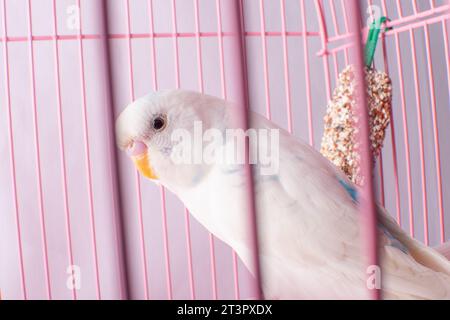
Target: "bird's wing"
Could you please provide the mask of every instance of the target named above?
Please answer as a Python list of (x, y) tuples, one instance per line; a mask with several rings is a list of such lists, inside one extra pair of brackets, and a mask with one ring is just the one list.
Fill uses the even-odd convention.
[[(308, 269), (315, 268), (325, 273), (332, 269), (331, 276), (350, 284), (365, 279), (365, 266), (361, 253), (362, 238), (360, 233), (357, 203), (357, 189), (345, 176), (342, 172), (315, 150), (280, 128), (279, 173), (271, 177), (255, 174), (255, 187), (258, 215), (266, 216), (266, 221), (277, 221), (280, 239), (284, 239), (283, 246), (276, 245), (268, 251), (276, 252), (277, 256), (302, 264), (309, 264)], [(382, 262), (382, 271), (383, 287), (387, 297), (416, 298), (450, 298), (450, 263), (432, 249), (426, 247), (408, 236), (385, 211), (379, 206), (379, 246)], [(275, 125), (259, 115), (251, 114), (251, 127), (278, 129)], [(274, 226), (270, 223), (262, 227), (262, 234), (273, 232)]]

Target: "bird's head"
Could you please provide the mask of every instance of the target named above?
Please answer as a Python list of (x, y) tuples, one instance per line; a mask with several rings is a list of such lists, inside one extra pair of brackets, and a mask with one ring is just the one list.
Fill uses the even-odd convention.
[(174, 185), (188, 185), (199, 179), (207, 170), (207, 166), (189, 163), (180, 164), (174, 161), (172, 152), (174, 147), (173, 135), (175, 130), (183, 130), (193, 135), (195, 122), (201, 122), (204, 129), (220, 126), (223, 118), (222, 112), (225, 101), (199, 93), (179, 90), (167, 90), (154, 92), (136, 100), (126, 107), (119, 116), (116, 122), (116, 139), (120, 149), (127, 152), (138, 170), (143, 176), (167, 186)]

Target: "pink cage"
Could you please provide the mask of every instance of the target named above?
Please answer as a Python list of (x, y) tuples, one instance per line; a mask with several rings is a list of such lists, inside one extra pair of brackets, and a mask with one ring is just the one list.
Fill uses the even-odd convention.
[[(114, 121), (119, 112), (134, 99), (156, 89), (185, 88), (231, 99), (242, 97), (240, 79), (248, 80), (248, 101), (252, 109), (266, 116), (316, 147), (320, 146), (325, 110), (340, 71), (348, 64), (358, 62), (358, 55), (352, 54), (351, 29), (375, 15), (387, 16), (393, 29), (382, 34), (374, 66), (389, 73), (393, 83), (393, 115), (381, 157), (377, 161), (374, 179), (374, 195), (410, 234), (430, 246), (447, 241), (450, 224), (450, 165), (450, 144), (445, 140), (450, 134), (450, 121), (449, 4), (444, 0), (370, 0), (366, 1), (336, 0), (41, 0), (1, 0), (0, 31), (1, 50), (0, 115), (0, 285), (1, 299), (242, 299), (258, 297), (254, 279), (229, 247), (218, 240), (193, 219), (175, 196), (138, 177), (128, 159), (116, 151), (113, 130)], [(367, 227), (374, 229), (374, 220)]]

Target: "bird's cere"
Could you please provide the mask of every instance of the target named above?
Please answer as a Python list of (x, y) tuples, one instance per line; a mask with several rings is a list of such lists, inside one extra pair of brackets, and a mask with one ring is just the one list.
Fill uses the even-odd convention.
[(204, 130), (202, 121), (195, 121), (193, 132), (183, 129), (177, 129), (172, 132), (171, 139), (173, 146), (171, 154), (172, 161), (176, 164), (207, 164), (205, 165), (223, 164), (232, 166), (237, 165), (243, 165), (247, 162), (245, 156), (247, 146), (249, 149), (249, 154), (248, 163), (252, 165), (258, 165), (261, 175), (274, 175), (278, 174), (279, 168), (279, 144), (280, 134), (279, 129), (271, 129), (261, 128), (257, 129), (251, 128), (245, 131), (239, 128), (229, 128), (224, 131), (214, 128), (209, 128)]
[(128, 155), (133, 157), (134, 156), (138, 156), (142, 155), (147, 152), (147, 147), (144, 142), (136, 141), (132, 143), (132, 144), (127, 150)]

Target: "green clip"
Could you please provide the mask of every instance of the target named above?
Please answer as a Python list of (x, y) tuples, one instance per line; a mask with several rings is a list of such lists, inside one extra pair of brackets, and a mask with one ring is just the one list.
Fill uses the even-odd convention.
[[(374, 20), (370, 27), (367, 39), (367, 41), (365, 49), (365, 62), (367, 67), (371, 67), (374, 57), (375, 53), (380, 32), (381, 32), (381, 28), (382, 24), (386, 23), (389, 19), (383, 16), (377, 20)], [(387, 28), (386, 27), (385, 32), (392, 29), (393, 28)]]

